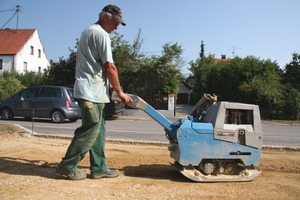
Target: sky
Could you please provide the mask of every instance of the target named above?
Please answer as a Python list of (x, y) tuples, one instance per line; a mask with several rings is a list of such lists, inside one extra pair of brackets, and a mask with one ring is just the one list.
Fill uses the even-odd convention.
[(141, 52), (148, 56), (154, 55), (161, 55), (163, 45), (167, 43), (178, 43), (184, 50), (182, 56), (186, 64), (182, 68), (182, 74), (190, 74), (188, 62), (196, 60), (199, 56), (201, 41), (205, 43), (205, 55), (214, 54), (216, 58), (220, 58), (223, 54), (230, 58), (237, 56), (241, 57), (254, 56), (262, 60), (269, 59), (277, 63), (282, 70), (292, 59), (292, 53), (300, 53), (300, 11), (300, 0), (169, 0), (83, 0), (0, 0), (0, 27), (13, 29), (17, 29), (17, 19), (16, 15), (6, 24), (13, 15), (17, 5), (21, 5), (21, 10), (18, 14), (18, 29), (37, 29), (49, 60), (58, 61), (60, 57), (69, 58), (69, 48), (74, 50), (76, 41), (86, 27), (98, 20), (98, 16), (103, 7), (109, 4), (119, 5), (123, 12), (123, 18), (128, 26), (119, 26), (117, 32), (122, 35), (131, 45), (141, 28), (143, 41)]

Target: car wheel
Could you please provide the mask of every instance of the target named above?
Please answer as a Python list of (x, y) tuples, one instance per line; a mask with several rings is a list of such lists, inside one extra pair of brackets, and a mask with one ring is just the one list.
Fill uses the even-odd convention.
[(77, 118), (70, 118), (69, 120), (72, 122), (75, 122), (79, 119)]
[(52, 112), (51, 117), (52, 122), (57, 123), (61, 123), (65, 121), (65, 117), (63, 113), (61, 111), (57, 110), (56, 110)]
[(5, 120), (9, 120), (13, 119), (13, 115), (12, 111), (8, 108), (5, 108), (1, 110), (1, 118)]

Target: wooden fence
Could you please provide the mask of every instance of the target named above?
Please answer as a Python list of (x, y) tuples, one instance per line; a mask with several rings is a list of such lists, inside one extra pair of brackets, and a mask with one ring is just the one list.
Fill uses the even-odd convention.
[(168, 110), (168, 95), (141, 95), (140, 97), (155, 109), (158, 110)]
[[(169, 110), (169, 98), (171, 98), (167, 95), (161, 95), (155, 94), (157, 95), (137, 95), (140, 97), (147, 103), (153, 107), (154, 109), (159, 110)], [(132, 108), (126, 105), (126, 109), (132, 109)], [(175, 103), (176, 101), (176, 95), (175, 97)]]

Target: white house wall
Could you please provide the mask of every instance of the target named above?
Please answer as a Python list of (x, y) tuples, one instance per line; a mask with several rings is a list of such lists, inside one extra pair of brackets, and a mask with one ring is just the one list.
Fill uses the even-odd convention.
[[(34, 32), (27, 42), (24, 45), (15, 56), (14, 62), (15, 70), (20, 73), (24, 72), (24, 62), (28, 63), (27, 64), (27, 69), (28, 73), (30, 71), (39, 72), (39, 66), (41, 70), (42, 73), (44, 69), (45, 69), (50, 65), (45, 53), (45, 52), (40, 39), (37, 31), (34, 31)], [(33, 55), (31, 55), (31, 46), (33, 46), (34, 52), (33, 50)], [(38, 54), (39, 56), (38, 50), (42, 51), (41, 52), (41, 56), (39, 59)]]

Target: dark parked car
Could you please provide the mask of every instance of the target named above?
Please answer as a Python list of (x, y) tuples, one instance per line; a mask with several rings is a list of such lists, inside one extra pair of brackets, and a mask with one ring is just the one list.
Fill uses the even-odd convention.
[[(111, 100), (110, 99), (110, 103), (107, 103), (105, 106), (105, 116), (108, 118), (114, 116), (112, 115), (123, 114), (125, 110), (125, 105), (124, 103)], [(110, 95), (111, 97), (113, 92), (114, 92), (112, 88), (110, 88)]]
[(64, 122), (66, 118), (73, 122), (77, 121), (80, 116), (80, 109), (77, 102), (73, 96), (73, 89), (68, 87), (58, 86), (43, 85), (41, 86), (35, 86), (29, 87), (21, 91), (9, 98), (0, 103), (0, 110), (1, 118), (5, 120), (13, 119), (15, 117), (23, 117), (27, 119), (36, 118), (50, 118), (53, 122), (58, 123)]

